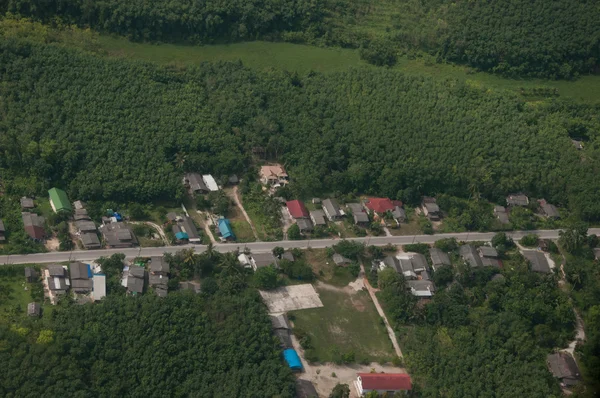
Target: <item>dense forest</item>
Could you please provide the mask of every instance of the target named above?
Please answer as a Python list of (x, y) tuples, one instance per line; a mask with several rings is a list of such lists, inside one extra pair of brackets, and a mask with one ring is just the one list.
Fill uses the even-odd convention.
[[(104, 58), (55, 46), (7, 40), (1, 43), (0, 140), (0, 165), (8, 194), (43, 193), (52, 183), (66, 188), (73, 199), (109, 199), (123, 202), (175, 198), (181, 194), (181, 174), (187, 170), (209, 172), (219, 177), (249, 169), (253, 148), (263, 148), (265, 159), (283, 161), (291, 172), (293, 194), (301, 199), (326, 192), (379, 194), (415, 203), (422, 194), (446, 193), (467, 198), (481, 196), (500, 202), (507, 192), (521, 190), (566, 207), (588, 220), (600, 220), (600, 203), (595, 199), (599, 188), (600, 147), (596, 144), (600, 128), (599, 107), (554, 102), (549, 105), (529, 105), (506, 93), (485, 91), (456, 81), (407, 76), (394, 71), (358, 69), (347, 72), (301, 76), (280, 71), (257, 72), (235, 63), (205, 64), (182, 71), (136, 62)], [(585, 153), (574, 150), (569, 135), (588, 139)]]
[(19, 325), (0, 324), (0, 359), (4, 365), (0, 376), (0, 395), (4, 397), (34, 396), (55, 397), (75, 396), (212, 397), (295, 397), (294, 377), (283, 361), (279, 347), (271, 332), (271, 325), (264, 305), (256, 291), (245, 290), (233, 294), (229, 291), (198, 295), (186, 292), (171, 294), (163, 299), (150, 295), (135, 298), (111, 294), (101, 302), (91, 305), (61, 304), (50, 314), (38, 321), (30, 318)]
[[(283, 40), (313, 44), (362, 48), (361, 56), (370, 62), (378, 65), (393, 64), (397, 54), (415, 50), (427, 51), (438, 58), (471, 65), (481, 70), (522, 77), (572, 78), (582, 74), (598, 72), (600, 60), (600, 30), (596, 27), (600, 16), (600, 8), (595, 0), (513, 0), (501, 2), (488, 1), (410, 0), (399, 2), (388, 0), (382, 2), (366, 1), (332, 0), (322, 2), (306, 0), (275, 1), (271, 0), (236, 1), (224, 3), (216, 1), (173, 0), (168, 2), (153, 0), (108, 0), (98, 1), (68, 0), (57, 2), (38, 0), (5, 0), (0, 3), (1, 10), (53, 23), (59, 18), (66, 23), (141, 40), (201, 43), (262, 39)], [(370, 25), (386, 27), (370, 33)], [(386, 10), (382, 15), (376, 13), (381, 6)]]
[(395, 326), (403, 340), (402, 345), (406, 353), (406, 363), (423, 397), (438, 397), (442, 391), (446, 396), (475, 397), (557, 397), (561, 395), (558, 384), (547, 370), (544, 357), (555, 347), (564, 345), (573, 335), (574, 315), (567, 296), (559, 290), (556, 275), (541, 276), (529, 270), (527, 263), (517, 253), (505, 256), (502, 277), (491, 278), (499, 270), (491, 269), (475, 269), (459, 266), (456, 272), (449, 268), (438, 269), (434, 275), (438, 290), (431, 301), (422, 306), (416, 303), (417, 299), (406, 291), (404, 278), (395, 272), (386, 270), (379, 274), (380, 297), (390, 320)]
[(224, 41), (249, 40), (271, 36), (284, 31), (308, 31), (319, 25), (319, 21), (323, 14), (321, 2), (306, 0), (277, 1), (273, 0), (241, 0), (224, 2), (216, 0), (203, 1), (191, 0), (174, 0), (170, 1), (150, 0), (106, 0), (98, 1), (70, 0), (55, 2), (32, 0), (5, 0), (0, 2), (0, 9), (25, 16), (34, 17), (45, 22), (55, 22), (58, 16), (65, 23), (90, 27), (100, 31), (122, 35), (134, 40), (143, 40), (200, 43)]

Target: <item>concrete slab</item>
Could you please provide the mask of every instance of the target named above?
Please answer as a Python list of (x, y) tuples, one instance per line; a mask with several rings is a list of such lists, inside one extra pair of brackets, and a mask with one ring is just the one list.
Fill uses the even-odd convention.
[(281, 287), (271, 291), (259, 291), (271, 314), (276, 314), (296, 310), (323, 307), (322, 303), (317, 292), (311, 284), (303, 284), (301, 285), (297, 285)]

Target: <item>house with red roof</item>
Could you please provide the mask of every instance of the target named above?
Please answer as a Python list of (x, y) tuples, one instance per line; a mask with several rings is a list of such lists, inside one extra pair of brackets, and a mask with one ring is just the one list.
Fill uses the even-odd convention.
[(304, 203), (298, 200), (294, 200), (290, 201), (286, 201), (286, 205), (289, 213), (292, 218), (297, 219), (308, 218), (310, 217), (309, 213), (304, 204)]
[(355, 386), (359, 395), (362, 396), (372, 391), (375, 391), (380, 394), (386, 393), (391, 394), (400, 391), (408, 391), (412, 389), (412, 382), (409, 374), (402, 373), (358, 373), (358, 376), (355, 382)]
[(365, 207), (370, 210), (377, 214), (382, 215), (389, 211), (393, 211), (397, 206), (402, 207), (402, 201), (391, 200), (388, 198), (368, 198), (365, 202)]

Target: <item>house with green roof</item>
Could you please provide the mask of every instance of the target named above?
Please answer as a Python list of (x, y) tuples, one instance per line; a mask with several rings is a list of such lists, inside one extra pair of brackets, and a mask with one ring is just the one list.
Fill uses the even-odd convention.
[(62, 190), (58, 188), (53, 188), (48, 191), (49, 192), (50, 202), (52, 209), (57, 213), (61, 211), (72, 211), (72, 207), (66, 193)]

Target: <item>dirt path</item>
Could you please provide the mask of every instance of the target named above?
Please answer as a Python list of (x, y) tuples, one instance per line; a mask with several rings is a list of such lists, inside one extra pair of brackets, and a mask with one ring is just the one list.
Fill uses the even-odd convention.
[[(366, 276), (363, 276), (364, 281), (364, 285), (367, 289), (376, 308), (379, 314), (383, 319), (389, 336), (398, 357), (403, 358), (403, 356), (394, 331), (390, 325), (384, 312), (378, 301), (378, 300), (375, 294), (375, 290), (370, 284)], [(361, 265), (361, 271), (364, 275), (365, 271), (363, 265)]]
[(163, 241), (164, 245), (166, 246), (170, 246), (170, 243), (166, 235), (161, 227), (155, 223), (148, 221), (129, 221), (130, 224), (144, 224), (149, 226), (153, 228), (159, 235)]
[[(201, 224), (203, 228), (205, 233), (213, 244), (217, 243), (208, 224), (208, 222), (204, 221)], [(203, 213), (200, 211), (196, 210), (198, 214), (202, 215)]]
[(233, 187), (233, 198), (236, 204), (240, 210), (241, 210), (244, 217), (250, 226), (252, 230), (254, 236), (257, 242), (261, 241), (260, 240), (255, 227), (242, 204), (241, 200), (238, 193), (238, 187), (237, 185)]
[[(568, 352), (575, 358), (574, 353), (575, 348), (578, 342), (585, 340), (585, 332), (583, 320), (571, 300), (571, 302), (576, 318), (576, 333), (575, 340), (571, 341), (566, 349), (560, 350)], [(566, 275), (564, 269), (564, 267), (566, 260), (565, 256), (563, 254), (560, 268), (561, 274), (560, 285), (565, 291), (566, 281)]]

